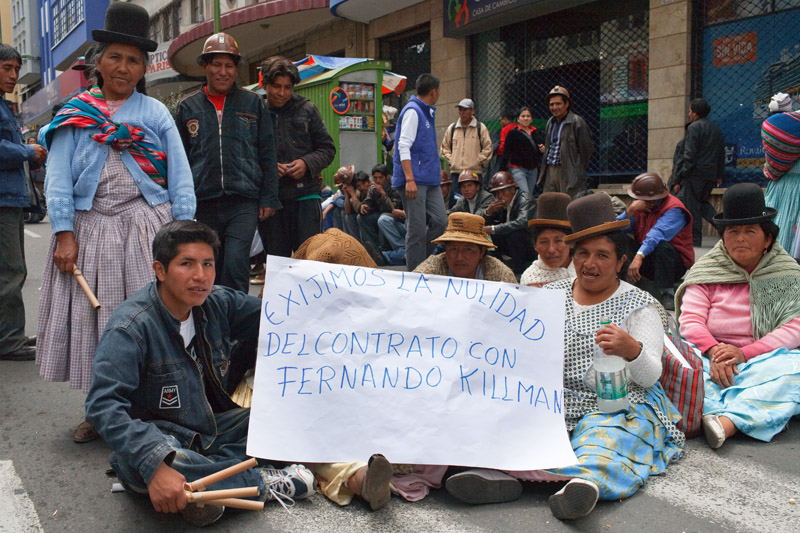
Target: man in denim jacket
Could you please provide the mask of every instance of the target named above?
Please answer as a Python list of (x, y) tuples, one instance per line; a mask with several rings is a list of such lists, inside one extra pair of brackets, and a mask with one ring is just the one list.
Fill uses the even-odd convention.
[[(181, 512), (190, 523), (203, 526), (220, 518), (223, 508), (187, 506), (184, 484), (244, 461), (250, 410), (235, 405), (228, 392), (236, 386), (231, 369), (241, 364), (242, 350), (231, 353), (232, 340), (247, 340), (258, 336), (260, 300), (224, 286), (214, 286), (216, 249), (220, 241), (207, 225), (192, 221), (174, 221), (161, 228), (153, 241), (154, 269), (158, 281), (150, 283), (118, 307), (110, 317), (94, 359), (94, 380), (86, 401), (86, 416), (113, 451), (110, 462), (125, 486), (131, 491), (148, 494), (158, 512)], [(313, 475), (303, 466), (293, 465), (283, 470), (257, 467), (213, 484), (213, 490), (258, 485), (261, 500), (304, 498), (313, 493)]]
[[(19, 123), (5, 99), (0, 104), (0, 360), (33, 360), (36, 349), (28, 345), (34, 341), (25, 337), (25, 315), (22, 289), (27, 273), (24, 255), (23, 225), (22, 208), (31, 205), (24, 170), (25, 161), (40, 166), (46, 159), (47, 151), (39, 144), (29, 145), (23, 144)], [(0, 94), (13, 92), (16, 85), (21, 65), (21, 57), (15, 49), (5, 44), (0, 44)]]

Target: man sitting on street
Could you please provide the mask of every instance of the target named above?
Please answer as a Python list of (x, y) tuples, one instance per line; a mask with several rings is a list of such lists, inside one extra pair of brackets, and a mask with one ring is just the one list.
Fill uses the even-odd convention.
[(385, 165), (379, 164), (372, 168), (372, 183), (360, 208), (360, 213), (358, 217), (358, 224), (362, 242), (365, 246), (369, 243), (376, 250), (384, 248), (380, 243), (378, 220), (382, 214), (391, 214), (395, 206), (402, 206), (402, 201), (398, 191), (389, 187), (391, 178), (388, 169)]
[(476, 172), (465, 170), (459, 175), (458, 180), (462, 196), (448, 212), (448, 215), (457, 212), (466, 212), (484, 217), (486, 216), (486, 210), (490, 204), (494, 201), (494, 196), (481, 188), (481, 176)]
[(515, 275), (519, 277), (535, 258), (535, 254), (528, 230), (530, 202), (525, 192), (519, 190), (512, 175), (505, 171), (499, 171), (492, 177), (490, 192), (494, 193), (496, 199), (486, 209), (486, 225), (483, 230), (490, 235), (497, 248), (495, 253), (498, 257), (505, 255), (511, 258), (511, 267)]
[[(220, 243), (216, 234), (205, 224), (188, 220), (171, 222), (160, 229), (152, 244), (156, 279), (120, 305), (111, 316), (97, 348), (94, 363), (94, 379), (86, 401), (86, 418), (97, 430), (112, 450), (111, 464), (124, 486), (131, 491), (148, 495), (157, 512), (181, 513), (192, 525), (206, 525), (220, 519), (225, 507), (187, 505), (185, 484), (244, 461), (250, 411), (235, 404), (228, 393), (236, 386), (236, 368), (244, 367), (245, 350), (232, 352), (232, 341), (257, 338), (261, 300), (225, 286), (214, 286), (216, 251)], [(314, 476), (302, 465), (292, 465), (282, 470), (259, 466), (215, 483), (214, 490), (258, 485), (261, 500), (305, 498), (314, 493)]]
[(641, 281), (645, 278), (651, 280), (653, 285), (650, 291), (662, 304), (666, 310), (674, 310), (674, 285), (694, 263), (695, 257), (692, 242), (692, 217), (682, 202), (670, 193), (657, 173), (644, 173), (635, 178), (627, 194), (634, 199), (626, 211), (617, 216), (617, 220), (630, 219), (629, 231), (633, 232), (633, 240), (638, 248), (628, 269), (628, 279), (643, 288)]

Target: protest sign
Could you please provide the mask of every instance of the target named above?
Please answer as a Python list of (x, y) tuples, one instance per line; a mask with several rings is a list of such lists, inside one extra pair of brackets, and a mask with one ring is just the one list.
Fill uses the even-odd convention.
[(576, 463), (564, 423), (563, 358), (564, 293), (502, 283), (268, 257), (247, 453), (252, 456), (294, 462), (340, 462), (364, 460), (374, 453), (381, 453), (394, 463), (459, 465), (516, 470), (527, 470), (563, 466)]

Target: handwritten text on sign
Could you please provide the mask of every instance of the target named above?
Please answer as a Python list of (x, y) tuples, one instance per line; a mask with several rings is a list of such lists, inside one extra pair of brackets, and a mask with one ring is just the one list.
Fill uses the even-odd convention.
[(563, 353), (564, 296), (561, 292), (498, 283), (268, 257), (248, 449), (250, 455), (278, 460), (310, 462), (334, 462), (364, 460), (373, 453), (384, 453), (392, 462), (418, 464), (452, 464), (519, 470), (564, 466), (575, 462), (564, 425), (562, 375)]

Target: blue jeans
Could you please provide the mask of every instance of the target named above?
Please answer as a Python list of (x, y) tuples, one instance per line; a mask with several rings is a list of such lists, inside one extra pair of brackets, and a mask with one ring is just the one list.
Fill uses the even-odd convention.
[(447, 223), (447, 216), (440, 186), (433, 186), (417, 185), (417, 194), (415, 200), (410, 200), (406, 195), (405, 186), (399, 188), (406, 217), (406, 263), (408, 270), (412, 271), (427, 258), (433, 248), (432, 240), (437, 238), (444, 233)]
[[(217, 435), (210, 448), (203, 451), (198, 445), (193, 449), (182, 448), (177, 438), (154, 427), (155, 431), (161, 431), (165, 440), (174, 451), (173, 456), (166, 460), (167, 464), (185, 477), (187, 482), (191, 482), (248, 459), (246, 448), (250, 409), (239, 408), (216, 414)], [(148, 493), (148, 482), (144, 480), (138, 470), (129, 462), (131, 458), (113, 452), (110, 461), (121, 482), (131, 491), (144, 494)], [(269, 488), (265, 482), (262, 472), (255, 467), (208, 486), (208, 490), (218, 490), (254, 486), (258, 486), (260, 490), (259, 500), (265, 500)]]
[(217, 233), (221, 243), (216, 257), (216, 275), (215, 284), (226, 286), (245, 292), (249, 291), (250, 250), (253, 238), (258, 222), (258, 201), (235, 195), (197, 202), (196, 219), (210, 227)]
[(531, 198), (531, 192), (535, 189), (538, 179), (538, 169), (527, 169), (520, 167), (510, 167), (510, 172), (519, 190), (525, 192), (528, 197)]
[(22, 290), (27, 274), (24, 252), (24, 227), (21, 207), (0, 207), (0, 354), (5, 354), (16, 351), (24, 345), (26, 339), (25, 334), (25, 314)]
[(377, 222), (380, 233), (390, 245), (391, 250), (381, 252), (389, 265), (396, 266), (404, 264), (406, 227), (405, 224), (395, 220), (388, 212), (380, 215)]

